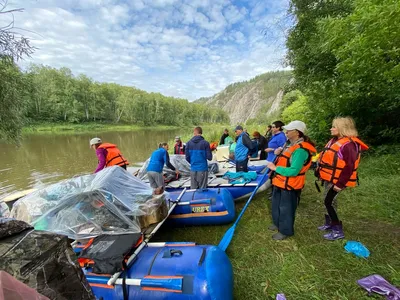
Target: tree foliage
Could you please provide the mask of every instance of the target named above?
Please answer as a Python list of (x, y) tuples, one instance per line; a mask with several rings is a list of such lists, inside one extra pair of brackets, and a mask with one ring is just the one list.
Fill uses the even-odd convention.
[(23, 124), (23, 111), (24, 85), (23, 75), (19, 70), (17, 66), (8, 59), (0, 58), (0, 135), (0, 139), (12, 140), (16, 141), (18, 138), (20, 130)]
[[(84, 75), (74, 76), (68, 68), (55, 69), (47, 66), (31, 65), (24, 74), (15, 66), (1, 71), (1, 75), (13, 84), (8, 87), (7, 94), (0, 93), (9, 99), (14, 99), (18, 97), (23, 101), (18, 103), (23, 106), (23, 114), (29, 123), (36, 122), (68, 122), (72, 123), (93, 122), (107, 122), (136, 124), (145, 126), (152, 125), (192, 125), (204, 123), (225, 123), (230, 121), (226, 113), (219, 109), (207, 107), (203, 105), (189, 103), (187, 100), (164, 96), (158, 93), (150, 93), (134, 88), (111, 83), (99, 83)], [(1, 123), (7, 123), (8, 119), (6, 114)], [(13, 98), (9, 97), (12, 90)], [(24, 91), (23, 98), (20, 94)]]
[[(288, 60), (293, 67), (297, 86), (307, 97), (306, 105), (310, 117), (308, 121), (312, 130), (319, 133), (328, 132), (331, 120), (338, 115), (349, 115), (355, 119), (362, 137), (373, 143), (400, 142), (400, 134), (398, 130), (400, 110), (400, 7), (397, 0), (291, 0), (292, 13), (296, 16), (297, 22), (291, 31), (287, 43), (289, 51)], [(324, 138), (323, 133), (320, 138)]]

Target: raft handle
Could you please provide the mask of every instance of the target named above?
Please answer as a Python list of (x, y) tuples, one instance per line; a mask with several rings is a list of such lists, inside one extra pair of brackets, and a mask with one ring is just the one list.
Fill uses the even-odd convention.
[(170, 249), (165, 251), (164, 250), (163, 258), (170, 258), (174, 256), (176, 253), (176, 256), (181, 256), (183, 254), (181, 250)]
[(202, 251), (202, 253), (198, 263), (198, 266), (201, 266), (204, 261), (206, 253), (206, 248), (203, 248)]

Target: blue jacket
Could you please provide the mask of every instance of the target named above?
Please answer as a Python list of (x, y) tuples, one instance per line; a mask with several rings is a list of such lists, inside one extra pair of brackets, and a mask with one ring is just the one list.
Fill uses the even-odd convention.
[(175, 167), (170, 163), (169, 158), (168, 152), (163, 148), (159, 148), (152, 153), (147, 169), (147, 171), (160, 172), (162, 172), (165, 163), (169, 168), (175, 171)]
[[(268, 147), (266, 148), (273, 148), (274, 150), (280, 147), (284, 147), (285, 144), (287, 140), (286, 136), (281, 130), (280, 132), (272, 136), (268, 143)], [(276, 155), (273, 153), (275, 152), (268, 152), (267, 161), (274, 162)]]
[(235, 150), (235, 160), (239, 162), (245, 161), (248, 157), (248, 155), (251, 155), (254, 151), (254, 147), (247, 133), (246, 132), (242, 132), (242, 133), (238, 138)]
[(208, 171), (208, 165), (207, 160), (212, 160), (212, 154), (210, 148), (210, 144), (201, 136), (194, 136), (186, 145), (186, 151), (185, 153), (186, 159), (191, 165), (191, 171)]

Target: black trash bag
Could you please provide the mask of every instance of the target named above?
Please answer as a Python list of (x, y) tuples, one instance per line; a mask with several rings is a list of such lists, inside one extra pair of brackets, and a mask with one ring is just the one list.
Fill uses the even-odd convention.
[(87, 260), (93, 260), (95, 265), (88, 265), (93, 268), (92, 272), (99, 274), (113, 274), (123, 270), (123, 261), (135, 251), (135, 247), (141, 236), (140, 232), (131, 234), (108, 235), (103, 235), (96, 237), (90, 245), (86, 249), (82, 250), (78, 260), (83, 263)]
[(17, 234), (28, 229), (33, 229), (33, 227), (27, 223), (23, 221), (17, 220), (10, 218), (0, 218), (0, 240), (7, 237)]
[[(0, 269), (10, 274), (20, 281), (32, 288), (36, 289), (39, 293), (51, 299), (64, 300), (76, 299), (80, 300), (95, 299), (90, 287), (79, 265), (75, 260), (75, 255), (66, 236), (45, 232), (37, 231), (30, 229), (28, 223), (24, 226), (18, 221), (9, 219), (9, 222), (2, 221), (1, 226), (6, 226), (10, 229), (6, 232), (18, 232), (12, 235), (2, 236), (0, 246)], [(22, 231), (19, 230), (26, 227), (28, 228)], [(14, 230), (11, 226), (15, 226)]]

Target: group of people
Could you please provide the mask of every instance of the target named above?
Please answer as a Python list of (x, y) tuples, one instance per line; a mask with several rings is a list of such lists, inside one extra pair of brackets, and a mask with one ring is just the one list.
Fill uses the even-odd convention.
[[(294, 121), (281, 127), (285, 132), (287, 139), (284, 146), (277, 147), (273, 152), (276, 158), (268, 163), (273, 190), (272, 197), (272, 216), (273, 224), (268, 228), (276, 232), (272, 237), (276, 240), (281, 240), (294, 235), (294, 226), (295, 214), (299, 201), (301, 192), (304, 187), (306, 174), (311, 165), (312, 156), (317, 152), (315, 145), (306, 134), (306, 125), (300, 121)], [(315, 174), (324, 187), (323, 199), (326, 208), (325, 223), (317, 229), (329, 232), (323, 236), (328, 240), (335, 240), (344, 238), (343, 225), (337, 214), (336, 198), (343, 189), (356, 186), (358, 177), (357, 170), (360, 160), (360, 155), (363, 150), (367, 150), (368, 146), (358, 138), (358, 133), (353, 120), (348, 117), (334, 118), (330, 131), (332, 137), (320, 153)], [(276, 134), (272, 133), (271, 142)]]
[[(306, 123), (297, 120), (291, 122), (287, 125), (280, 121), (273, 122), (268, 129), (265, 136), (261, 136), (258, 131), (252, 134), (258, 141), (260, 152), (260, 159), (266, 159), (269, 170), (269, 184), (272, 188), (272, 216), (273, 224), (267, 228), (277, 232), (271, 237), (275, 240), (281, 240), (294, 235), (294, 228), (295, 214), (306, 179), (306, 173), (312, 164), (312, 158), (317, 152), (315, 145), (306, 134)], [(358, 133), (353, 120), (347, 116), (334, 119), (330, 130), (332, 137), (319, 155), (315, 174), (324, 188), (323, 198), (326, 209), (325, 223), (317, 229), (329, 232), (323, 236), (328, 240), (335, 240), (344, 238), (343, 225), (337, 214), (337, 195), (347, 187), (355, 187), (358, 181), (357, 170), (360, 160), (360, 155), (363, 150), (367, 150), (368, 146), (358, 138)], [(174, 153), (184, 155), (191, 166), (191, 189), (202, 189), (207, 188), (208, 180), (208, 161), (212, 160), (210, 145), (202, 136), (203, 132), (201, 127), (194, 127), (192, 139), (185, 145), (178, 136), (175, 140)], [(147, 168), (150, 185), (159, 193), (163, 192), (165, 184), (162, 172), (164, 165), (175, 171), (178, 177), (179, 171), (169, 162), (168, 143), (162, 143), (151, 155), (149, 164)], [(102, 143), (100, 138), (95, 138), (90, 141), (90, 146), (95, 149), (99, 162), (96, 172), (108, 166), (117, 165), (126, 169), (128, 162), (114, 144)], [(248, 134), (240, 125), (235, 128), (236, 140), (234, 154), (237, 172), (247, 172), (249, 159), (256, 150)], [(233, 142), (226, 128), (219, 143), (228, 144)]]

